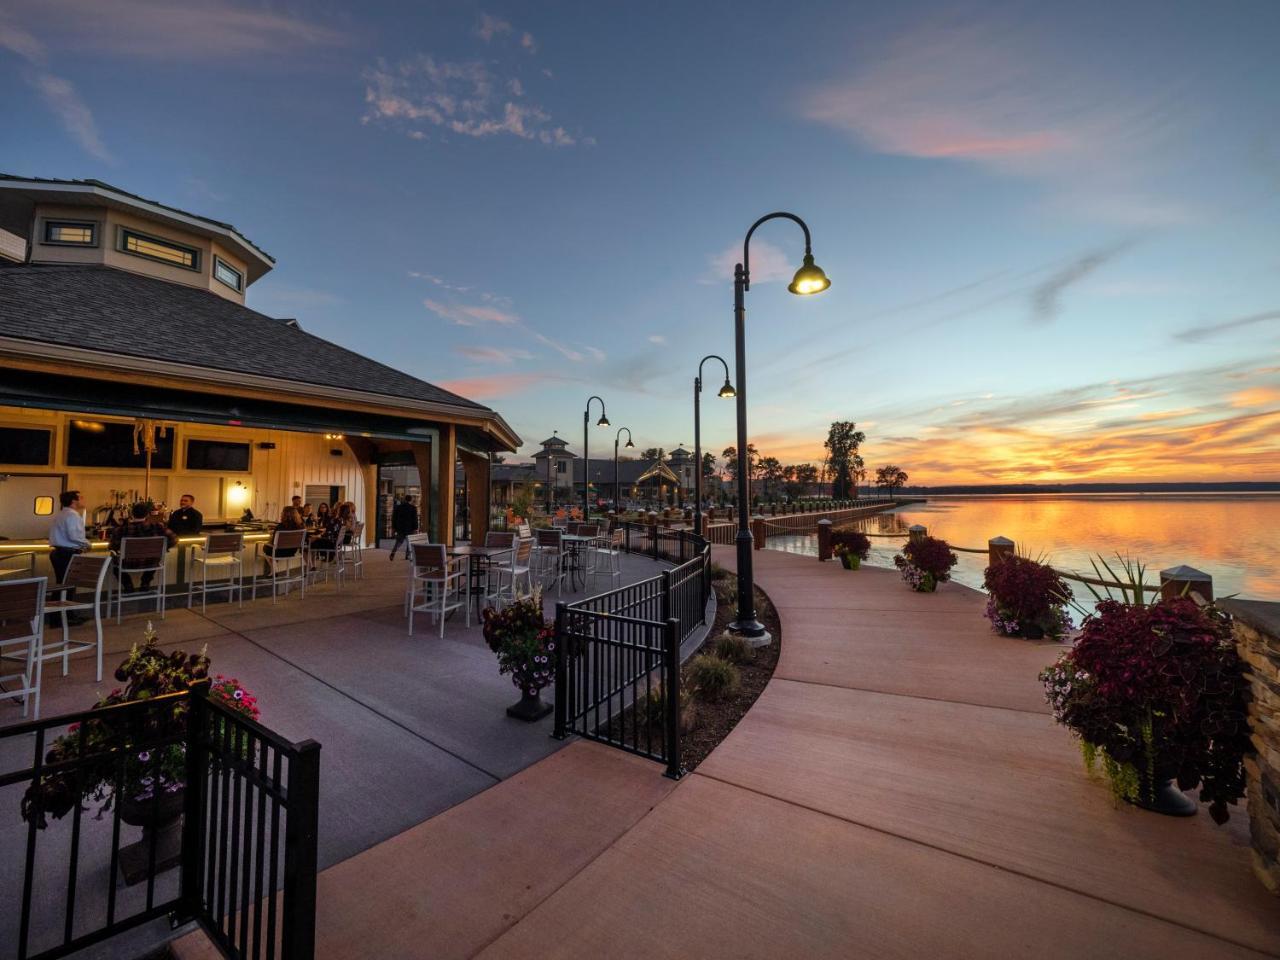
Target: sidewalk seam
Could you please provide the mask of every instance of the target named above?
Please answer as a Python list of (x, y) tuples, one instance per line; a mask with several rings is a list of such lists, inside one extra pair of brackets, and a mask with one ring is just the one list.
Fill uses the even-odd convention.
[(903, 693), (876, 689), (827, 683), (811, 680), (797, 679), (778, 675), (776, 670), (772, 680), (844, 690), (868, 693), (905, 699), (916, 699), (930, 702), (956, 704), (981, 709), (993, 709), (1048, 718), (1052, 717), (1051, 713), (994, 704), (977, 703), (970, 701)]

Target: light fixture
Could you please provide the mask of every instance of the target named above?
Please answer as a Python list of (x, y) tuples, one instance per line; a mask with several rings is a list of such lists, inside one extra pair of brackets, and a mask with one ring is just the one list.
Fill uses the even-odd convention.
[(227, 501), (229, 506), (236, 507), (242, 506), (248, 502), (249, 496), (249, 491), (242, 481), (237, 480), (234, 485), (227, 490)]
[(602, 415), (598, 421), (596, 425), (599, 427), (606, 427), (610, 426), (610, 423), (606, 416), (602, 412)]
[(627, 448), (634, 448), (634, 444), (630, 438), (627, 441), (624, 446)]
[(326, 433), (324, 436), (326, 440), (333, 441), (344, 440), (344, 434), (338, 433)]
[(823, 270), (814, 263), (814, 257), (810, 254), (806, 253), (803, 259), (803, 266), (796, 271), (792, 283), (787, 287), (790, 292), (797, 295), (810, 295), (822, 292), (830, 287), (830, 281)]
[(736, 391), (728, 379), (725, 382), (718, 392), (718, 397), (726, 399), (731, 399), (736, 397)]

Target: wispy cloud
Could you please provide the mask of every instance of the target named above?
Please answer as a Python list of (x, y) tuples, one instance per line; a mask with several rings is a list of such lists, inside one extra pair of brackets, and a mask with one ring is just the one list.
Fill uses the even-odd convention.
[(429, 128), (478, 139), (505, 135), (558, 147), (595, 143), (593, 138), (574, 133), (554, 121), (548, 109), (525, 99), (523, 82), (518, 78), (496, 72), (487, 61), (440, 61), (426, 53), (394, 65), (382, 60), (364, 72), (366, 109), (362, 123), (383, 123), (398, 127), (413, 139), (427, 139)]
[(1031, 320), (1039, 324), (1046, 324), (1055, 320), (1060, 311), (1062, 294), (1066, 288), (1092, 274), (1127, 248), (1130, 243), (1122, 243), (1084, 254), (1053, 274), (1037, 286), (1031, 298)]
[(486, 43), (490, 42), (496, 37), (502, 35), (509, 35), (513, 29), (511, 23), (498, 17), (486, 13), (481, 16), (480, 22), (476, 29), (476, 34)]
[(487, 346), (459, 346), (454, 348), (457, 353), (470, 360), (481, 363), (488, 363), (506, 365), (511, 365), (517, 360), (528, 360), (533, 358), (533, 354), (528, 351), (518, 348), (503, 348)]
[(1184, 330), (1175, 335), (1176, 340), (1193, 343), (1202, 342), (1213, 338), (1221, 334), (1232, 333), (1274, 323), (1280, 320), (1280, 310), (1271, 310), (1245, 316), (1213, 324), (1194, 327)]
[[(751, 284), (782, 281), (790, 282), (799, 266), (799, 259), (794, 263), (783, 250), (764, 240), (753, 238), (750, 249), (751, 260), (749, 266)], [(701, 277), (701, 282), (709, 284), (731, 282), (736, 264), (742, 261), (743, 251), (741, 244), (735, 244), (710, 258), (707, 272)]]
[(92, 112), (70, 81), (49, 71), (46, 67), (47, 54), (44, 45), (30, 32), (4, 19), (0, 19), (0, 48), (15, 54), (26, 63), (24, 78), (39, 94), (46, 104), (58, 118), (64, 128), (87, 153), (105, 162), (114, 162), (99, 134)]
[(543, 383), (567, 379), (554, 375), (539, 373), (506, 373), (499, 375), (472, 377), (444, 381), (438, 384), (442, 389), (473, 399), (481, 400), (513, 395), (524, 392)]
[(434, 314), (459, 326), (474, 326), (486, 323), (492, 323), (505, 326), (514, 326), (520, 324), (520, 318), (513, 313), (484, 305), (464, 305), (447, 303), (430, 298), (424, 298), (423, 305)]
[(650, 343), (658, 345), (666, 345), (668, 341), (664, 335), (654, 334), (647, 337)]

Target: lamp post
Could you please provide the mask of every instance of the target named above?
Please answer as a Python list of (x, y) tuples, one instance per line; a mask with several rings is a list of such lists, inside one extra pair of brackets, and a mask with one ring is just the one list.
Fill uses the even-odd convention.
[(631, 432), (628, 427), (620, 427), (615, 437), (614, 465), (615, 485), (614, 509), (615, 513), (620, 513), (619, 447), (621, 433), (625, 431), (628, 435), (628, 439), (625, 445), (626, 448), (634, 448)]
[(803, 264), (797, 271), (788, 287), (789, 292), (799, 295), (809, 295), (822, 292), (831, 285), (822, 269), (815, 265), (811, 250), (811, 239), (808, 227), (798, 216), (785, 212), (774, 212), (759, 219), (749, 229), (744, 240), (742, 261), (735, 266), (734, 279), (735, 363), (736, 369), (737, 457), (738, 529), (736, 540), (738, 588), (737, 619), (728, 627), (731, 631), (744, 637), (751, 645), (765, 646), (772, 640), (766, 629), (756, 618), (754, 609), (752, 560), (753, 540), (748, 519), (749, 501), (748, 478), (749, 467), (746, 399), (745, 326), (745, 293), (749, 288), (749, 243), (754, 232), (763, 224), (774, 219), (789, 219), (803, 230), (805, 245)]
[(697, 535), (703, 535), (702, 516), (703, 484), (703, 468), (700, 441), (700, 396), (702, 389), (702, 368), (707, 360), (714, 359), (720, 362), (724, 367), (726, 376), (724, 384), (717, 393), (720, 398), (728, 399), (736, 397), (736, 392), (730, 381), (728, 363), (719, 355), (708, 355), (700, 362), (694, 382), (695, 484), (694, 530)]
[(583, 521), (588, 521), (590, 517), (589, 500), (590, 492), (590, 472), (588, 427), (591, 403), (592, 399), (598, 401), (601, 409), (601, 415), (596, 425), (607, 428), (610, 424), (605, 413), (605, 403), (599, 396), (593, 395), (588, 400), (583, 415), (584, 457), (584, 489), (583, 500), (584, 504)]

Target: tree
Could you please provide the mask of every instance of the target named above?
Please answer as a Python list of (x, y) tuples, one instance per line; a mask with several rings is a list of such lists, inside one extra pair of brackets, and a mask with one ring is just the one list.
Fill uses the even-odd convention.
[(702, 456), (702, 474), (704, 481), (712, 479), (716, 476), (717, 458), (710, 452), (704, 452)]
[(863, 468), (863, 461), (858, 452), (860, 445), (865, 439), (865, 434), (861, 431), (856, 430), (856, 423), (849, 421), (836, 421), (831, 424), (824, 446), (827, 451), (826, 461), (830, 470), (833, 486), (833, 496), (837, 499), (848, 499), (854, 482), (853, 477), (855, 470)]
[(819, 481), (819, 468), (809, 462), (795, 466), (794, 477), (798, 489), (796, 496), (802, 496), (810, 491)]
[(785, 473), (783, 466), (777, 458), (771, 456), (762, 458), (759, 462), (760, 475), (763, 481), (766, 499), (776, 494), (777, 488), (784, 479)]
[(654, 460), (660, 461), (665, 459), (665, 450), (662, 448), (655, 448), (651, 447), (644, 450), (640, 456), (641, 460), (649, 461)]
[[(721, 455), (725, 462), (725, 471), (732, 480), (736, 481), (737, 477), (738, 461), (736, 446), (729, 446), (723, 450)], [(755, 477), (757, 468), (758, 452), (754, 444), (748, 444), (747, 450), (748, 456), (748, 471), (747, 475), (749, 481)]]
[(897, 488), (904, 486), (908, 479), (908, 474), (896, 465), (889, 465), (876, 469), (876, 486), (886, 488), (891, 496)]

